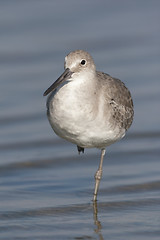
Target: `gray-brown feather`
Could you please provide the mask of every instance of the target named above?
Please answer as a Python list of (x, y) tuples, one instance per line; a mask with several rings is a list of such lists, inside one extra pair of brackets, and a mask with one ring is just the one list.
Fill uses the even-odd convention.
[[(112, 77), (109, 75), (102, 72), (98, 72), (97, 70), (97, 77), (103, 81), (103, 87), (104, 87), (105, 84), (107, 90), (106, 92), (107, 92), (106, 100), (110, 106), (112, 111), (112, 117), (118, 125), (126, 130), (131, 126), (133, 119), (134, 112), (133, 107), (133, 103), (132, 98), (130, 92), (126, 87), (124, 83), (120, 80)], [(103, 88), (104, 90), (105, 92), (105, 89)]]

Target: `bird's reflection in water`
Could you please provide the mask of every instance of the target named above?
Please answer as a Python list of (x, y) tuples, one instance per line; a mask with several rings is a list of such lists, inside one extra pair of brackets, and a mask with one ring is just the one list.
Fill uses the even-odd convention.
[(96, 227), (94, 230), (97, 235), (98, 235), (100, 240), (104, 240), (103, 236), (101, 232), (102, 227), (101, 223), (98, 219), (98, 214), (97, 201), (93, 201), (93, 215), (94, 223)]

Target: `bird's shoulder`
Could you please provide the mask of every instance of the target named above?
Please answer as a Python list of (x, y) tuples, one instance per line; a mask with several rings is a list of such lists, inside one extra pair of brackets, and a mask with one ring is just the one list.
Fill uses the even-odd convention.
[(97, 70), (97, 77), (99, 80), (99, 84), (101, 84), (101, 88), (105, 94), (106, 98), (108, 98), (113, 102), (115, 101), (117, 104), (122, 105), (129, 107), (132, 107), (133, 105), (131, 94), (127, 87), (125, 85), (120, 79), (114, 78), (108, 74), (102, 72), (98, 72)]

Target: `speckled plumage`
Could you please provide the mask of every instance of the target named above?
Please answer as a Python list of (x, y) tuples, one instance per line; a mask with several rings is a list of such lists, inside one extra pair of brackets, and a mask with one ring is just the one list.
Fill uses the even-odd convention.
[(133, 107), (133, 103), (132, 98), (130, 92), (122, 81), (116, 78), (114, 78), (107, 74), (102, 72), (97, 71), (96, 74), (97, 74), (97, 78), (100, 79), (101, 84), (103, 87), (103, 91), (106, 92), (106, 102), (108, 103), (108, 107), (112, 113), (111, 116), (113, 123), (114, 124), (119, 125), (119, 127), (123, 128), (127, 131), (131, 125), (132, 124), (134, 112)]
[(94, 202), (96, 199), (99, 185), (102, 174), (102, 165), (106, 147), (121, 139), (132, 124), (134, 112), (133, 109), (133, 104), (130, 92), (122, 82), (118, 79), (114, 78), (107, 74), (97, 71), (92, 57), (86, 52), (82, 50), (77, 50), (72, 52), (65, 57), (65, 70), (63, 74), (45, 91), (44, 96), (50, 93), (47, 102), (47, 114), (50, 124), (57, 135), (77, 145), (78, 152), (84, 152), (84, 148), (101, 148), (101, 159), (99, 167), (95, 175), (95, 179)]

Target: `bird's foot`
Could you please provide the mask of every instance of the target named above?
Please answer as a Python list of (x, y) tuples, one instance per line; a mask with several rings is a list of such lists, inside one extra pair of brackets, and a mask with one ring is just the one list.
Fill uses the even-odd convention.
[(84, 153), (84, 148), (77, 145), (77, 149), (80, 155), (81, 152)]

